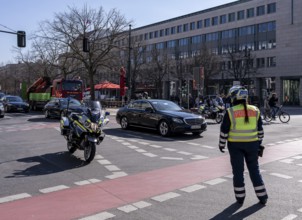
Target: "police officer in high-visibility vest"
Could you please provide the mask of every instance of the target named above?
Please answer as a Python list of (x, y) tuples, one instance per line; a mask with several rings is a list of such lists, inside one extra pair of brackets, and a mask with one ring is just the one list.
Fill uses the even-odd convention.
[(233, 174), (233, 183), (236, 201), (240, 204), (243, 204), (245, 197), (244, 170), (244, 162), (245, 160), (255, 192), (261, 204), (266, 204), (268, 197), (262, 177), (259, 170), (258, 157), (258, 153), (264, 134), (259, 109), (255, 106), (248, 104), (248, 92), (243, 86), (234, 86), (230, 89), (229, 93), (232, 103), (232, 107), (228, 108), (224, 116), (220, 131), (220, 135), (219, 148), (222, 153), (224, 150), (226, 143), (229, 151)]

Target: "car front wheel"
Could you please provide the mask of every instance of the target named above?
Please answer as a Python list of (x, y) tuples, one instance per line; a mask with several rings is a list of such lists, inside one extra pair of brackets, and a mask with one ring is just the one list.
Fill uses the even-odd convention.
[(160, 135), (165, 137), (170, 135), (171, 131), (170, 127), (167, 122), (163, 120), (164, 121), (161, 121), (158, 127), (158, 132), (159, 130)]
[(124, 129), (128, 129), (129, 127), (129, 123), (127, 117), (123, 116), (121, 119), (120, 124), (121, 124), (121, 128)]

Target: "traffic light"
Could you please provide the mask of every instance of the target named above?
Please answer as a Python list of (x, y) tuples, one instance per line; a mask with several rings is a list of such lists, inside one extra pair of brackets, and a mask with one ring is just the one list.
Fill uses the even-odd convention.
[(26, 47), (26, 32), (24, 31), (17, 31), (17, 46), (20, 47)]
[(86, 38), (83, 38), (83, 52), (89, 52), (90, 51), (90, 47), (88, 38), (84, 37)]

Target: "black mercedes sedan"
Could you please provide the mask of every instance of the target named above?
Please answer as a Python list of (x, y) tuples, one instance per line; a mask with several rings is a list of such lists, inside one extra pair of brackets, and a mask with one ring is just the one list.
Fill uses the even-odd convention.
[[(62, 115), (65, 114), (66, 110), (67, 110), (68, 98), (53, 98), (44, 106), (43, 110), (45, 118), (61, 118)], [(85, 111), (87, 109), (86, 108), (81, 102), (76, 99), (72, 98), (69, 98), (69, 101), (68, 112), (74, 112), (81, 113)]]
[(130, 102), (127, 106), (121, 108), (117, 111), (116, 118), (117, 123), (120, 124), (122, 129), (126, 129), (132, 126), (135, 127), (141, 127), (149, 129), (158, 130), (161, 136), (168, 136), (174, 133), (186, 133), (190, 132), (194, 135), (199, 135), (206, 130), (207, 124), (204, 118), (200, 115), (195, 114), (185, 110), (178, 105), (171, 101), (166, 100), (154, 99), (142, 99)]
[(28, 113), (29, 111), (29, 104), (22, 99), (21, 97), (17, 96), (10, 95), (6, 95), (2, 97), (1, 100), (4, 106), (5, 112), (23, 112)]

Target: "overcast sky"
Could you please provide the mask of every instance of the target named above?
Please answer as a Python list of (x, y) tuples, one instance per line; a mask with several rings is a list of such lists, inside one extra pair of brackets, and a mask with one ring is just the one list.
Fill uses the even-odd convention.
[[(68, 11), (67, 6), (82, 8), (85, 4), (91, 7), (98, 7), (102, 6), (107, 12), (111, 9), (116, 8), (129, 20), (134, 21), (133, 28), (150, 24), (202, 10), (235, 1), (237, 0), (151, 0), (69, 0), (0, 0), (1, 4), (0, 11), (0, 30), (14, 32), (19, 30), (26, 31), (27, 39), (37, 28), (39, 22), (46, 20), (53, 20), (55, 12), (56, 13)], [(3, 33), (0, 33), (0, 66), (9, 63), (16, 63), (14, 59), (15, 55), (12, 51), (13, 47), (17, 45), (16, 35)], [(27, 46), (24, 50), (30, 48), (30, 41), (27, 41)]]

